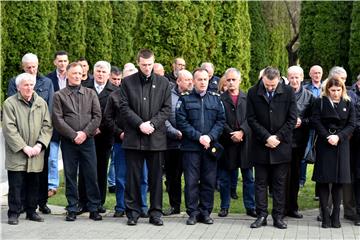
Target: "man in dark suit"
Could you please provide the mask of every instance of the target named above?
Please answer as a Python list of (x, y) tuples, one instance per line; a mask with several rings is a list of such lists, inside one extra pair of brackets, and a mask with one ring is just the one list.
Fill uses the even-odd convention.
[(121, 86), (120, 97), (120, 112), (124, 119), (124, 132), (123, 148), (125, 151), (127, 174), (125, 196), (126, 214), (128, 218), (127, 225), (136, 225), (141, 212), (141, 197), (140, 188), (142, 168), (146, 159), (149, 177), (148, 180), (150, 195), (149, 222), (154, 225), (158, 226), (163, 225), (162, 217), (162, 165), (165, 149), (166, 151), (166, 131), (165, 122), (169, 117), (171, 110), (171, 98), (169, 81), (162, 77), (153, 73), (153, 67), (155, 59), (153, 52), (147, 49), (139, 50), (137, 61), (140, 71), (129, 76), (124, 79)]
[(273, 190), (273, 207), (272, 214), (274, 226), (281, 229), (287, 228), (287, 224), (283, 222), (285, 203), (285, 196), (286, 180), (291, 159), (292, 137), (292, 132), (296, 124), (297, 116), (296, 102), (293, 90), (289, 86), (279, 83), (280, 77), (280, 73), (278, 69), (271, 67), (267, 67), (264, 71), (262, 78), (258, 83), (249, 90), (247, 101), (247, 115), (248, 123), (253, 132), (254, 140), (252, 147), (251, 152), (255, 167), (255, 191), (257, 218), (255, 222), (251, 224), (251, 228), (258, 228), (267, 224), (268, 207), (267, 198), (268, 185), (271, 185)]
[[(106, 210), (103, 206), (105, 202), (106, 198), (107, 188), (107, 178), (108, 162), (110, 155), (112, 146), (114, 141), (112, 129), (108, 129), (105, 124), (104, 118), (102, 118), (101, 124), (96, 130), (94, 139), (95, 139), (96, 152), (97, 160), (97, 171), (98, 183), (101, 199), (101, 204), (99, 207), (99, 212), (102, 213), (106, 212)], [(112, 84), (109, 80), (110, 76), (111, 66), (109, 62), (103, 61), (97, 61), (94, 66), (94, 80), (86, 87), (93, 89), (97, 94), (100, 104), (102, 115), (103, 115), (109, 95), (118, 88)], [(83, 184), (83, 174), (88, 174), (85, 172), (80, 172), (79, 183), (79, 187), (80, 205), (85, 206), (87, 201), (85, 191), (87, 190)], [(84, 209), (80, 209), (80, 211), (84, 211)]]

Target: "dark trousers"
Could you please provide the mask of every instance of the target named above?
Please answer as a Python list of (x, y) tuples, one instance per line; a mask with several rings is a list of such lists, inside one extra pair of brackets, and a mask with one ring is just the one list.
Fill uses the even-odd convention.
[(148, 212), (151, 217), (161, 217), (162, 215), (162, 164), (164, 157), (164, 152), (160, 151), (146, 151), (125, 149), (126, 168), (127, 168), (126, 176), (125, 195), (125, 204), (127, 217), (137, 219), (142, 211), (141, 185), (143, 169), (145, 158), (148, 169), (148, 183), (150, 195), (150, 207)]
[(38, 204), (39, 206), (43, 206), (47, 204), (48, 198), (48, 161), (50, 149), (49, 147), (45, 150), (44, 155), (44, 165), (43, 170), (40, 174), (39, 172), (39, 185), (38, 200)]
[[(321, 212), (322, 212), (323, 219), (328, 219), (330, 216), (330, 211), (328, 206), (330, 193), (330, 188), (329, 183), (318, 183), (319, 196)], [(332, 183), (331, 190), (331, 194), (333, 206), (332, 214), (333, 218), (338, 219), (339, 219), (340, 209), (342, 190), (342, 184), (340, 184)]]
[(8, 199), (8, 204), (9, 208), (8, 212), (8, 216), (15, 215), (19, 216), (22, 206), (23, 206), (27, 214), (34, 213), (37, 207), (39, 187), (39, 177), (40, 173), (28, 173), (24, 171), (8, 171), (8, 182), (9, 186)]
[(216, 181), (217, 169), (217, 161), (209, 157), (206, 153), (202, 151), (203, 152), (183, 152), (183, 164), (185, 183), (185, 202), (188, 216), (202, 217), (209, 216), (212, 212), (214, 201), (214, 194)]
[(287, 179), (286, 198), (286, 205), (285, 214), (290, 213), (296, 211), (298, 211), (299, 208), (298, 203), (298, 196), (300, 180), (301, 165), (301, 161), (305, 151), (305, 147), (299, 147), (295, 148), (292, 148), (292, 159)]
[(355, 178), (354, 181), (353, 185), (354, 189), (355, 196), (356, 210), (357, 215), (360, 217), (360, 178)]
[[(97, 170), (98, 184), (101, 200), (101, 205), (105, 205), (107, 190), (107, 179), (108, 165), (112, 147), (111, 142), (108, 141), (108, 136), (101, 134), (94, 137), (95, 143), (96, 152), (97, 166)], [(79, 175), (79, 199), (81, 205), (86, 206), (87, 201), (85, 192), (85, 188), (83, 176), (82, 171)]]
[(172, 207), (176, 210), (180, 211), (181, 199), (182, 192), (181, 189), (181, 178), (183, 170), (182, 163), (182, 153), (180, 150), (176, 149), (170, 149), (172, 150), (167, 150), (165, 153), (165, 171), (166, 175), (167, 187), (169, 198), (169, 202), (171, 207)]
[(284, 163), (280, 164), (255, 164), (255, 189), (256, 211), (258, 216), (267, 217), (268, 213), (268, 198), (267, 189), (268, 185), (272, 186), (273, 202), (272, 217), (275, 219), (281, 219), (284, 215), (285, 205), (285, 201), (286, 181), (288, 173), (289, 165), (291, 163)]
[(88, 200), (87, 207), (90, 212), (97, 211), (101, 201), (97, 181), (97, 175), (96, 166), (97, 162), (96, 157), (94, 139), (92, 138), (87, 138), (82, 144), (78, 145), (67, 139), (62, 140), (62, 144), (61, 147), (63, 156), (64, 170), (65, 180), (66, 186), (65, 193), (68, 203), (67, 210), (75, 212), (78, 211), (78, 189), (77, 184), (78, 168), (82, 173), (83, 175), (86, 197)]

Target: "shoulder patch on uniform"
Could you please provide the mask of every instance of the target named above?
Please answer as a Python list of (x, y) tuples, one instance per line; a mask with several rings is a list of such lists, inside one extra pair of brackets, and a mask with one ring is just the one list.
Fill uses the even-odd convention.
[(217, 96), (221, 97), (220, 96), (220, 94), (215, 92), (210, 91), (209, 93), (212, 95)]
[(189, 95), (189, 92), (187, 91), (183, 92), (182, 91), (181, 96)]

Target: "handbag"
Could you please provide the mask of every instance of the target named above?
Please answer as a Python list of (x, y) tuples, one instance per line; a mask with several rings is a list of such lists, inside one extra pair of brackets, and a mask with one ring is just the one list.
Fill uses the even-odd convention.
[(309, 136), (309, 141), (305, 151), (304, 158), (305, 162), (309, 164), (314, 164), (316, 161), (316, 148), (315, 148), (318, 135), (313, 132), (314, 133)]

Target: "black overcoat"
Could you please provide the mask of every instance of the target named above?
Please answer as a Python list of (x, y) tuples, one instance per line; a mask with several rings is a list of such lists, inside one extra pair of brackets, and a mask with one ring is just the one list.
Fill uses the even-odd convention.
[[(120, 90), (120, 112), (124, 119), (124, 138), (122, 147), (125, 149), (142, 150), (161, 151), (166, 150), (167, 146), (166, 137), (166, 131), (165, 122), (169, 117), (171, 110), (171, 90), (169, 82), (166, 78), (153, 73), (149, 79), (146, 82), (142, 73), (138, 72), (127, 77), (122, 82)], [(139, 128), (140, 124), (149, 120), (155, 127), (155, 131), (151, 135), (146, 135), (141, 132)], [(146, 84), (150, 84), (150, 94), (148, 99), (143, 96), (143, 90)], [(150, 117), (143, 117), (148, 114)]]
[[(248, 156), (248, 149), (251, 137), (251, 132), (246, 120), (246, 94), (240, 91), (239, 94), (237, 103), (235, 106), (230, 95), (227, 91), (221, 95), (221, 99), (223, 103), (225, 111), (226, 121), (224, 127), (223, 133), (220, 139), (221, 144), (223, 145), (225, 150), (223, 156), (218, 163), (219, 167), (228, 170), (232, 170), (238, 168), (248, 168), (252, 167), (250, 159)], [(234, 143), (231, 139), (231, 132), (238, 131), (243, 129), (244, 135), (242, 143)]]
[[(316, 160), (312, 180), (322, 183), (351, 183), (350, 168), (350, 148), (349, 139), (355, 127), (355, 113), (353, 105), (350, 101), (341, 100), (336, 108), (333, 107), (331, 102), (327, 97), (323, 97), (316, 100), (312, 110), (311, 124), (312, 124), (318, 135), (316, 143)], [(328, 143), (327, 139), (332, 133), (339, 136), (339, 141), (337, 146), (333, 146)]]
[[(292, 133), (296, 123), (297, 115), (297, 107), (294, 92), (290, 86), (279, 83), (276, 89), (273, 97), (271, 101), (268, 100), (265, 88), (261, 80), (248, 91), (247, 102), (247, 120), (249, 125), (253, 132), (253, 139), (250, 150), (250, 156), (254, 164), (277, 164), (291, 162), (292, 140)], [(266, 140), (272, 135), (276, 135), (281, 143), (274, 149), (266, 147)]]

